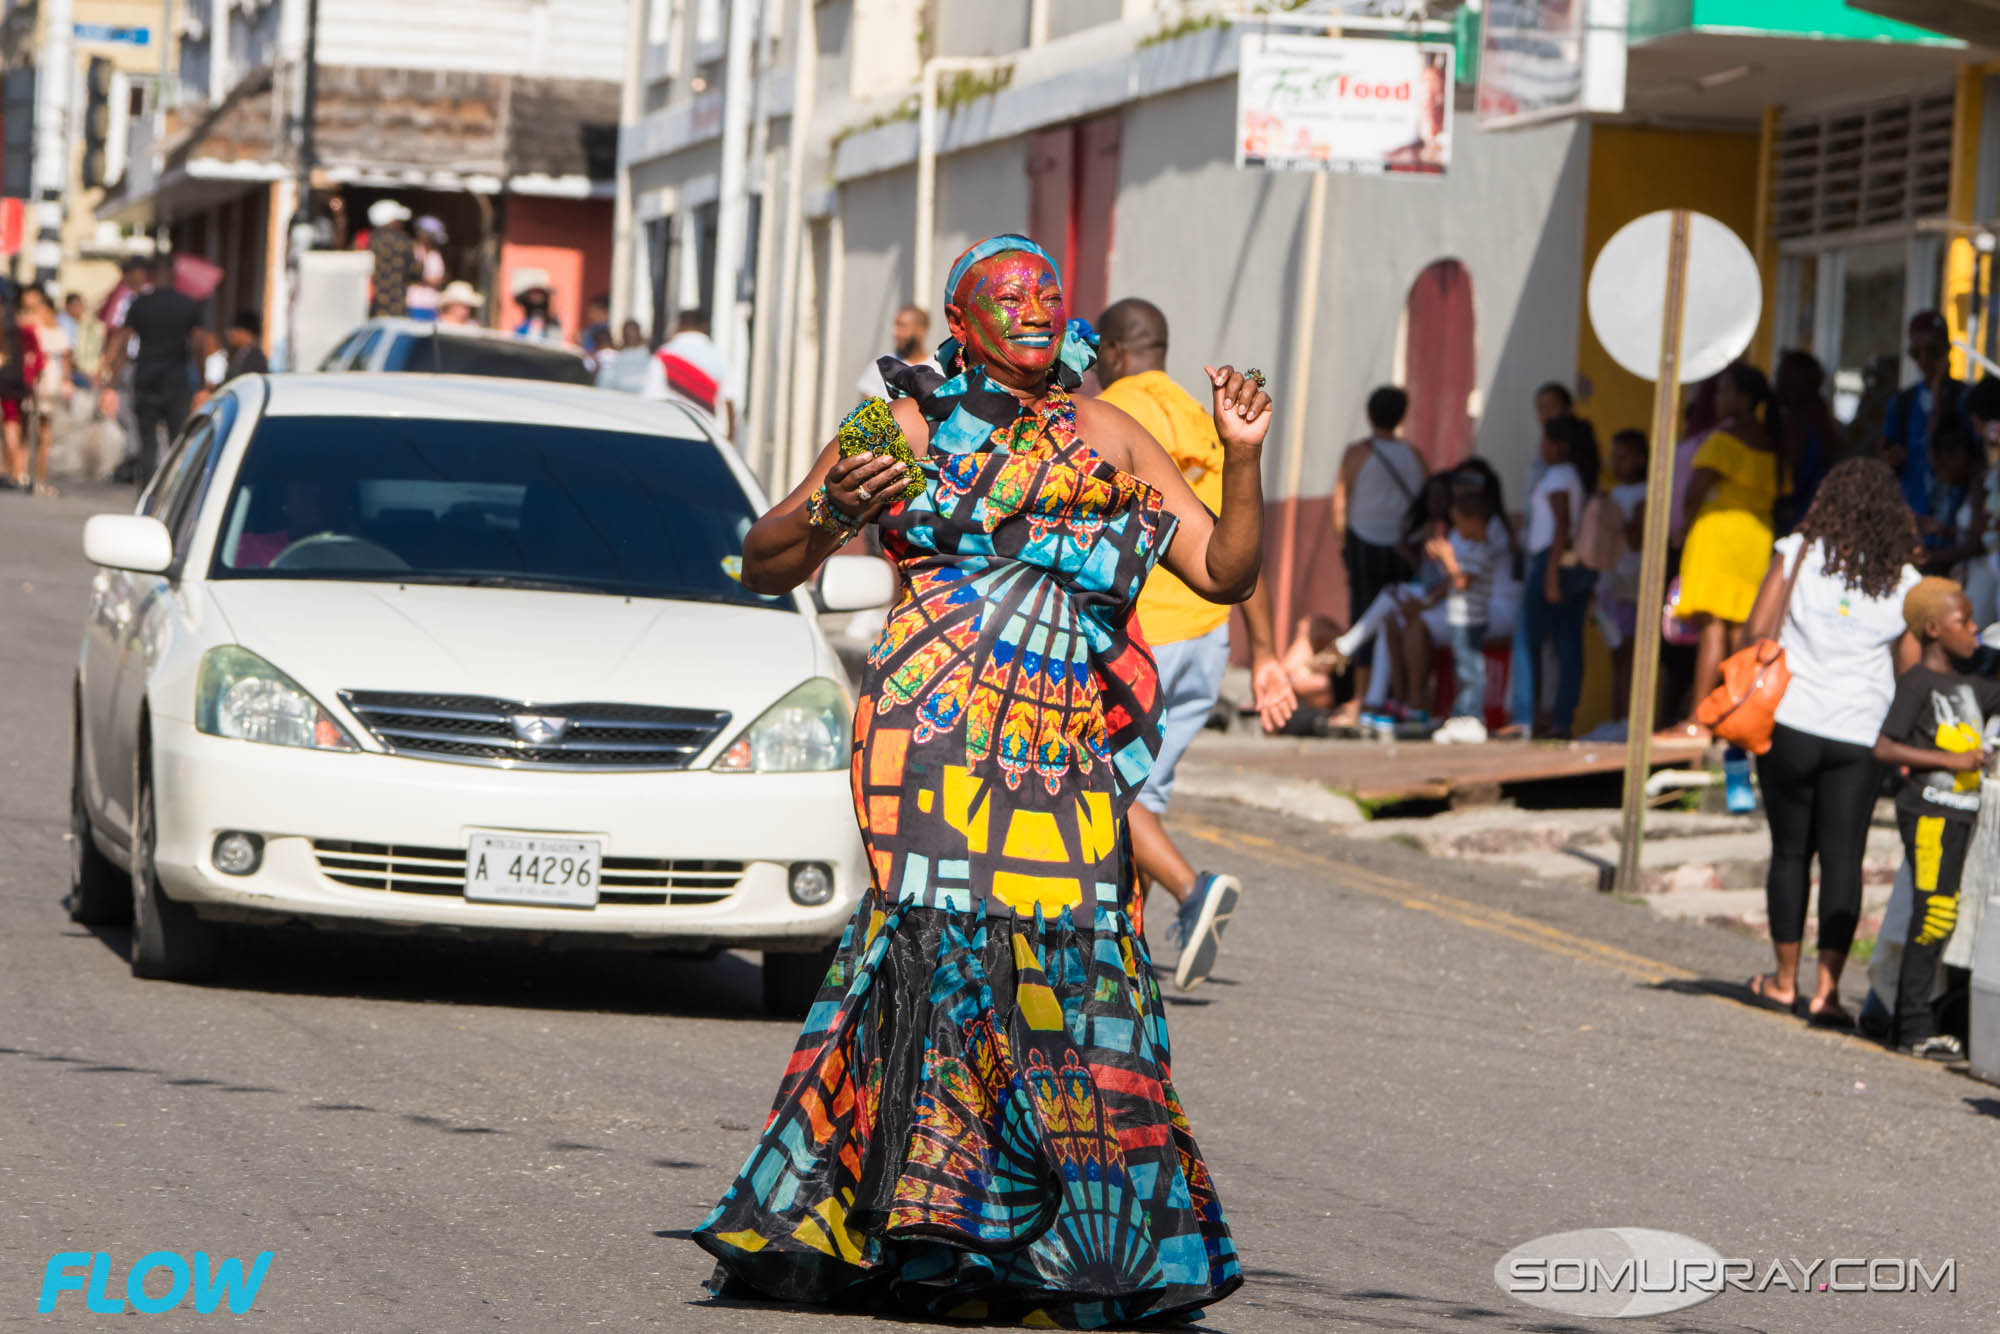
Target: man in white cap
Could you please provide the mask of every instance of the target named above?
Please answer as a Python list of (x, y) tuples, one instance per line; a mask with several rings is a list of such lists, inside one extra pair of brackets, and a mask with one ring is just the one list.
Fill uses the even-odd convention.
[(439, 295), (437, 321), (440, 325), (457, 326), (474, 326), (478, 324), (477, 311), (483, 304), (483, 297), (467, 281), (455, 280), (446, 285)]
[(532, 267), (517, 270), (513, 277), (511, 288), (514, 301), (521, 309), (524, 318), (513, 329), (514, 335), (525, 338), (559, 342), (564, 339), (560, 322), (551, 310), (551, 281), (546, 270)]
[(421, 278), (421, 265), (408, 225), (411, 215), (409, 208), (394, 200), (384, 198), (370, 205), (368, 215), (371, 231), (368, 248), (373, 258), (373, 290), (370, 309), (371, 316), (403, 316), (408, 314), (408, 289)]

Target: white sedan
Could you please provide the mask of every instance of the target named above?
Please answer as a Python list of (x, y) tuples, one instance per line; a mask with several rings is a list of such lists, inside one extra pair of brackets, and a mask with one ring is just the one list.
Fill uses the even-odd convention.
[(142, 977), (198, 978), (216, 965), (219, 919), (482, 933), (703, 953), (740, 946), (764, 951), (766, 1003), (795, 1011), (809, 998), (868, 877), (849, 796), (851, 692), (814, 612), (879, 606), (893, 591), (888, 566), (867, 556), (830, 561), (816, 590), (766, 598), (739, 583), (741, 540), (764, 502), (754, 479), (694, 416), (675, 407), (567, 385), (449, 377), (343, 374), (238, 378), (196, 415), (131, 514), (92, 517), (83, 540), (98, 573), (75, 680), (72, 917), (84, 923), (133, 922), (132, 969)]

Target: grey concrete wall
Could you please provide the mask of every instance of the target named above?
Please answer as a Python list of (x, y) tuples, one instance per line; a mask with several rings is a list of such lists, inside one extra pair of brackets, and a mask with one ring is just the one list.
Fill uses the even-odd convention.
[(1122, 0), (1053, 0), (1050, 7), (1049, 36), (1052, 40), (1101, 24), (1119, 20), (1123, 13)]
[(869, 177), (843, 186), (840, 192), (843, 238), (842, 302), (834, 313), (833, 336), (837, 339), (835, 399), (843, 411), (856, 401), (853, 385), (867, 363), (887, 349), (895, 310), (908, 299), (914, 207), (914, 173), (906, 171)]
[[(934, 55), (945, 57), (982, 57), (1008, 54), (1027, 46), (1030, 0), (936, 0), (930, 7)], [(1056, 0), (1055, 9), (1065, 8), (1075, 0)]]
[(845, 102), (850, 96), (852, 45), (854, 22), (852, 0), (830, 0), (816, 7), (814, 18), (817, 39), (816, 96), (823, 107)]
[(1028, 184), (1026, 172), (1027, 140), (1017, 138), (954, 156), (941, 163), (937, 235), (935, 246), (936, 273), (930, 276), (929, 289), (918, 296), (931, 312), (935, 328), (943, 337), (943, 282), (952, 262), (971, 245), (990, 236), (1006, 232), (1024, 232), (1027, 227)]
[[(1587, 132), (1569, 124), (1483, 135), (1461, 115), (1451, 172), (1443, 181), (1334, 176), (1330, 180), (1301, 497), (1330, 493), (1340, 448), (1365, 430), (1362, 408), (1368, 390), (1393, 378), (1400, 317), (1410, 284), (1428, 263), (1450, 257), (1465, 263), (1473, 279), (1481, 416), (1476, 445), (1509, 484), (1511, 505), (1534, 444), (1530, 399), (1536, 383), (1574, 375), (1580, 305)], [(1226, 80), (1128, 106), (1124, 114), (1121, 180), (1111, 271), (1112, 297), (1143, 295), (1163, 306), (1174, 332), (1168, 369), (1185, 384), (1197, 384), (1202, 364), (1216, 358), (1262, 366), (1274, 379), (1281, 410), (1290, 388), (1307, 187), (1304, 175), (1237, 170), (1232, 160), (1235, 83)], [(1276, 496), (1283, 469), (1282, 437), (1267, 452), (1267, 493)]]
[[(1483, 135), (1462, 115), (1451, 174), (1442, 180), (1331, 176), (1300, 497), (1329, 494), (1340, 450), (1365, 429), (1361, 408), (1370, 389), (1395, 375), (1401, 318), (1410, 286), (1426, 265), (1446, 257), (1461, 260), (1473, 280), (1479, 421), (1475, 448), (1499, 470), (1514, 506), (1535, 442), (1532, 390), (1545, 380), (1574, 378), (1580, 315), (1588, 131), (1569, 124)], [(1125, 107), (1110, 296), (1143, 295), (1163, 306), (1174, 331), (1168, 369), (1185, 384), (1198, 385), (1202, 365), (1219, 359), (1264, 368), (1276, 384), (1281, 412), (1290, 402), (1308, 178), (1301, 174), (1237, 170), (1232, 157), (1234, 81), (1222, 81)], [(842, 374), (849, 382), (884, 345), (894, 310), (910, 296), (915, 172), (905, 168), (843, 185), (844, 297), (835, 325)], [(1026, 227), (1026, 139), (1013, 139), (940, 160), (933, 286), (962, 248), (986, 235)], [(1282, 428), (1267, 453), (1267, 494), (1278, 500), (1284, 465)], [(918, 293), (942, 338), (942, 296), (934, 290)]]

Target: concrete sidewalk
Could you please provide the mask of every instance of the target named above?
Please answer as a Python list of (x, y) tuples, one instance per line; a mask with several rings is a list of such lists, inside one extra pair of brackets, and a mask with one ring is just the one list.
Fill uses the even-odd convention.
[[(1353, 799), (1334, 788), (1350, 786), (1337, 777), (1330, 782), (1298, 777), (1301, 745), (1337, 746), (1347, 766), (1367, 761), (1365, 745), (1268, 739), (1261, 764), (1259, 743), (1242, 735), (1209, 731), (1199, 736), (1178, 769), (1175, 793), (1291, 815), (1338, 828), (1344, 838), (1400, 844), (1439, 859), (1512, 870), (1527, 878), (1593, 892), (1611, 889), (1623, 819), (1616, 808), (1528, 810), (1498, 803), (1412, 818), (1370, 819)], [(1770, 853), (1769, 831), (1761, 813), (1746, 816), (1654, 809), (1645, 820), (1639, 899), (1661, 916), (1728, 926), (1763, 937), (1767, 928), (1764, 888)], [(1873, 940), (1903, 855), (1891, 802), (1877, 805), (1864, 862), (1863, 916), (1858, 939)]]

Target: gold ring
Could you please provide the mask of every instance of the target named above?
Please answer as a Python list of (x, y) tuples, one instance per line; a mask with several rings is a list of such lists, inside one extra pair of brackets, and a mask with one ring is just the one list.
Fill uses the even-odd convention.
[(857, 494), (861, 501), (865, 503), (870, 501), (872, 497), (870, 490), (864, 485), (857, 485)]
[(1244, 371), (1245, 378), (1254, 382), (1259, 390), (1265, 389), (1267, 382), (1266, 374), (1260, 369), (1252, 367)]

